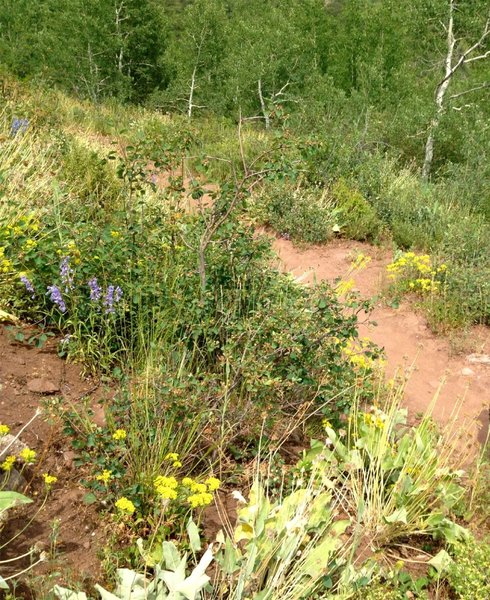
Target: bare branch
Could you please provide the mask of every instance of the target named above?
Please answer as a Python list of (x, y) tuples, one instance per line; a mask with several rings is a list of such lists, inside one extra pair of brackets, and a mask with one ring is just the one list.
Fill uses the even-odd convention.
[(478, 90), (483, 89), (490, 87), (490, 82), (486, 82), (480, 85), (456, 94), (451, 95), (448, 99), (455, 99), (462, 96), (473, 92)]

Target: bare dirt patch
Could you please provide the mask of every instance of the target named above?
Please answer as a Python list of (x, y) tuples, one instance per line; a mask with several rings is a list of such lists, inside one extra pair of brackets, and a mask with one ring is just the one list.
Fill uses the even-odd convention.
[[(447, 338), (436, 336), (429, 328), (423, 316), (415, 312), (409, 303), (402, 303), (398, 309), (391, 308), (381, 301), (377, 301), (371, 318), (378, 326), (360, 325), (360, 335), (366, 336), (385, 349), (387, 361), (387, 376), (391, 377), (396, 373), (408, 374), (405, 403), (413, 415), (425, 411), (435, 394), (440, 391), (434, 410), (434, 416), (442, 423), (448, 422), (458, 401), (464, 401), (458, 417), (462, 420), (474, 420), (477, 425), (479, 441), (484, 443), (489, 427), (490, 383), (490, 366), (485, 360), (477, 361), (471, 359), (474, 354), (482, 356), (490, 354), (490, 329), (483, 327), (475, 328), (467, 335), (462, 354), (454, 355), (454, 344)], [(325, 246), (314, 246), (303, 249), (295, 246), (288, 240), (277, 238), (272, 241), (279, 258), (279, 268), (292, 273), (295, 278), (306, 283), (324, 280), (332, 282), (337, 278), (346, 276), (353, 258), (361, 252), (372, 259), (365, 269), (352, 275), (356, 288), (363, 297), (373, 297), (380, 292), (385, 281), (386, 265), (393, 259), (390, 251), (365, 244), (346, 240), (337, 240)]]
[[(93, 506), (88, 506), (82, 501), (85, 491), (79, 483), (80, 474), (73, 466), (73, 453), (57, 419), (47, 420), (39, 415), (19, 438), (37, 453), (36, 464), (24, 470), (25, 485), (16, 490), (33, 498), (34, 503), (17, 513), (11, 513), (2, 531), (3, 544), (22, 530), (32, 518), (30, 525), (11, 543), (2, 550), (2, 558), (17, 556), (26, 552), (35, 545), (53, 555), (63, 574), (71, 570), (80, 578), (87, 574), (96, 577), (100, 569), (97, 554), (100, 541), (100, 518)], [(90, 397), (94, 404), (103, 392), (94, 380), (83, 377), (79, 367), (68, 364), (56, 354), (57, 341), (51, 341), (41, 349), (16, 342), (4, 326), (0, 324), (0, 422), (9, 426), (13, 435), (17, 434), (43, 403), (60, 402), (65, 405), (75, 405), (85, 397)], [(40, 509), (44, 495), (43, 473), (48, 473), (58, 478), (44, 506)], [(49, 540), (55, 523), (58, 530), (54, 547)], [(43, 572), (43, 564), (34, 573)], [(61, 582), (65, 575), (60, 575)], [(5, 570), (2, 575), (8, 575)]]

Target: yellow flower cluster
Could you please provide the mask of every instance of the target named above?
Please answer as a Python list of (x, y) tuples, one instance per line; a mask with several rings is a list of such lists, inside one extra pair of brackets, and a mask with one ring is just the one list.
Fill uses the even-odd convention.
[(101, 474), (96, 475), (96, 479), (97, 481), (101, 481), (103, 484), (107, 484), (111, 478), (112, 476), (112, 471), (110, 470), (104, 469)]
[(0, 424), (0, 436), (4, 436), (8, 434), (10, 431), (10, 427), (4, 424)]
[(322, 426), (324, 430), (329, 429), (327, 428), (332, 429), (332, 425), (328, 419), (324, 418), (322, 420)]
[(156, 492), (161, 498), (169, 500), (176, 500), (179, 495), (179, 491), (181, 491), (181, 497), (185, 499), (192, 508), (207, 506), (213, 501), (213, 492), (219, 489), (221, 484), (220, 480), (214, 477), (209, 477), (202, 483), (194, 480), (189, 477), (184, 477), (179, 484), (178, 480), (172, 476), (165, 476), (161, 475), (156, 477), (153, 483)]
[(384, 429), (386, 420), (386, 415), (380, 410), (374, 407), (374, 414), (368, 413), (364, 413), (363, 416), (364, 423), (369, 426), (373, 426), (375, 428), (380, 430)]
[(12, 261), (6, 258), (5, 257), (5, 247), (0, 247), (0, 272), (4, 273), (8, 273), (12, 271), (13, 269), (13, 265)]
[(15, 463), (16, 459), (16, 455), (9, 455), (0, 466), (2, 470), (7, 471), (11, 471), (12, 468)]
[(164, 460), (169, 461), (171, 461), (174, 468), (178, 468), (182, 467), (182, 464), (179, 459), (179, 455), (177, 453), (171, 452), (165, 456)]
[(351, 278), (352, 279), (344, 280), (341, 281), (336, 285), (335, 290), (337, 296), (343, 296), (345, 295), (354, 288), (355, 283), (353, 279)]
[(43, 473), (43, 477), (45, 485), (48, 487), (49, 487), (55, 483), (56, 483), (58, 479), (56, 478), (58, 477), (50, 475), (47, 473)]
[(28, 448), (24, 448), (19, 454), (20, 458), (24, 460), (26, 464), (30, 464), (34, 463), (36, 457), (36, 453), (35, 451)]
[(127, 432), (123, 429), (117, 429), (112, 436), (114, 440), (119, 441), (123, 441), (125, 440), (127, 436)]
[(136, 508), (132, 501), (126, 498), (126, 497), (122, 497), (116, 501), (115, 506), (123, 513), (127, 513), (125, 514), (131, 515), (135, 512)]
[(165, 499), (173, 500), (177, 498), (177, 489), (179, 484), (175, 477), (171, 476), (157, 476), (154, 481), (154, 486), (156, 491), (158, 495)]
[(365, 350), (369, 349), (370, 345), (370, 340), (367, 338), (363, 338), (356, 340), (350, 339), (343, 351), (345, 356), (349, 359), (352, 364), (362, 371), (364, 371), (374, 366), (374, 362), (370, 357), (365, 354)]
[(447, 265), (443, 263), (437, 267), (433, 263), (429, 255), (418, 255), (413, 252), (405, 252), (396, 260), (387, 266), (388, 276), (392, 280), (405, 283), (411, 291), (422, 293), (433, 293), (438, 291), (440, 287), (440, 282), (436, 278), (447, 271)]

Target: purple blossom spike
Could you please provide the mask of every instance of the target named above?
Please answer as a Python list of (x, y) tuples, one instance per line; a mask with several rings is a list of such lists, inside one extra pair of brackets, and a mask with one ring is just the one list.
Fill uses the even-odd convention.
[(25, 133), (29, 125), (29, 120), (21, 118), (20, 119), (15, 117), (12, 121), (11, 126), (10, 133), (11, 137), (15, 137), (17, 134), (21, 134)]
[(102, 290), (98, 283), (97, 279), (98, 278), (94, 277), (88, 281), (88, 285), (90, 289), (90, 300), (93, 302), (98, 302), (100, 299), (102, 295)]
[(120, 302), (123, 296), (123, 292), (121, 288), (118, 285), (115, 289), (115, 302), (118, 303)]
[(56, 285), (51, 285), (53, 286), (48, 286), (48, 290), (47, 295), (49, 295), (51, 300), (59, 309), (62, 313), (66, 312), (66, 305), (63, 299), (62, 294), (60, 290)]
[(114, 296), (115, 288), (113, 285), (109, 285), (107, 289), (103, 304), (104, 304), (106, 314), (113, 313), (115, 312), (114, 307)]
[(35, 290), (31, 281), (25, 276), (21, 276), (20, 278), (21, 282), (25, 285), (26, 291), (31, 294), (31, 298), (34, 299), (35, 295)]
[(70, 257), (67, 256), (62, 259), (60, 266), (60, 272), (61, 280), (65, 288), (65, 293), (73, 289), (73, 281), (74, 271), (70, 265)]

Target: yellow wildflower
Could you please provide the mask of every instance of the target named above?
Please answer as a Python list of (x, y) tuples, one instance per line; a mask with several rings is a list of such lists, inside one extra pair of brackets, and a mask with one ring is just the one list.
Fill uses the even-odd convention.
[(28, 448), (24, 448), (20, 453), (19, 455), (25, 462), (29, 464), (34, 462), (36, 457), (36, 453), (35, 451)]
[(177, 492), (176, 490), (169, 487), (161, 486), (157, 486), (156, 490), (159, 495), (163, 498), (166, 499), (173, 500), (177, 498)]
[(48, 473), (43, 473), (43, 477), (45, 485), (48, 486), (48, 487), (57, 482), (57, 480), (58, 480), (56, 476), (49, 475)]
[(175, 468), (180, 468), (182, 467), (182, 463), (178, 460), (177, 460), (173, 462), (172, 465)]
[(111, 478), (112, 474), (111, 470), (104, 469), (102, 473), (101, 473), (96, 476), (96, 480), (100, 481), (105, 484), (107, 484)]
[(209, 492), (212, 492), (218, 490), (221, 484), (220, 480), (212, 476), (205, 480), (205, 485), (206, 483)]
[(178, 483), (175, 477), (169, 476), (171, 477), (165, 476), (157, 476), (154, 481), (154, 484), (155, 488), (163, 487), (166, 488), (175, 489), (178, 487)]
[(169, 452), (165, 457), (164, 460), (177, 461), (179, 460), (179, 454), (173, 452)]
[(126, 497), (122, 497), (116, 501), (115, 505), (121, 512), (126, 513), (130, 515), (134, 513), (135, 511), (135, 506), (132, 501), (126, 498)]
[(190, 487), (193, 485), (194, 481), (190, 478), (188, 477), (184, 477), (182, 480), (182, 485), (187, 486), (185, 487)]
[(121, 233), (115, 230), (111, 230), (110, 234), (113, 239), (119, 239), (121, 237)]
[(14, 455), (9, 455), (0, 466), (4, 471), (10, 471), (12, 468), (16, 460), (16, 456)]
[(28, 250), (35, 248), (37, 246), (37, 242), (35, 240), (29, 239), (28, 239), (25, 244), (25, 249)]
[(213, 498), (212, 494), (205, 492), (193, 494), (187, 497), (187, 500), (192, 508), (196, 508), (202, 506), (207, 506), (212, 502)]
[(123, 429), (117, 429), (112, 436), (114, 440), (121, 441), (125, 440), (127, 436), (127, 432)]
[(201, 483), (194, 482), (189, 486), (191, 491), (198, 494), (202, 494), (207, 492), (207, 487), (205, 484)]
[(8, 434), (10, 431), (10, 427), (4, 424), (0, 424), (0, 436), (4, 436)]
[(322, 427), (325, 429), (329, 428), (332, 429), (332, 425), (328, 419), (324, 418), (322, 420)]

